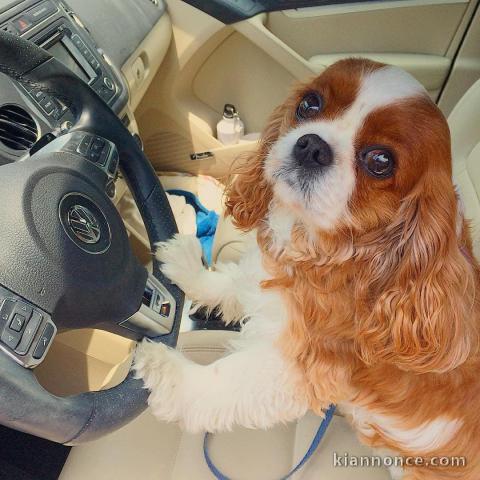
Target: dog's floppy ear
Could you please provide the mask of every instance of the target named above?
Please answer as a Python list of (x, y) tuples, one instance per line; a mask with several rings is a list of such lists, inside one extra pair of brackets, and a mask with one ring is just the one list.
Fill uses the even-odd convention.
[(272, 196), (271, 188), (264, 177), (263, 166), (263, 158), (260, 147), (259, 151), (251, 154), (247, 157), (241, 167), (237, 168), (226, 189), (226, 214), (232, 216), (233, 224), (238, 228), (245, 231), (249, 231), (257, 227), (267, 213)]
[(233, 173), (232, 179), (226, 189), (226, 214), (232, 216), (234, 225), (238, 228), (248, 231), (258, 227), (261, 221), (265, 218), (273, 195), (271, 185), (267, 182), (264, 172), (264, 162), (272, 146), (278, 138), (286, 122), (286, 105), (281, 105), (274, 110), (262, 135), (257, 151), (249, 155)]
[(450, 179), (446, 174), (436, 172), (435, 176), (426, 173), (411, 196), (404, 200), (396, 220), (379, 241), (385, 246), (381, 254), (371, 258), (370, 265), (362, 279), (363, 311), (358, 313), (357, 324), (358, 328), (357, 345), (360, 356), (368, 364), (384, 361), (391, 363), (404, 370), (420, 373), (449, 371), (465, 362), (477, 345), (475, 285), (477, 280), (477, 266), (469, 251), (462, 246), (458, 231), (457, 199)]

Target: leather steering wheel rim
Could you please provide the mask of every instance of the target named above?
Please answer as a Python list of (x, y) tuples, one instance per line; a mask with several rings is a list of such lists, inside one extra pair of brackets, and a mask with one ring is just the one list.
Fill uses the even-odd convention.
[[(75, 115), (76, 121), (71, 131), (81, 131), (90, 132), (108, 139), (116, 145), (120, 158), (120, 168), (128, 184), (143, 219), (153, 252), (156, 243), (171, 238), (178, 230), (166, 196), (154, 170), (127, 129), (110, 109), (90, 88), (47, 52), (28, 41), (0, 30), (0, 71), (17, 82), (34, 86), (63, 100)], [(52, 395), (38, 383), (32, 371), (22, 367), (7, 356), (0, 353), (0, 424), (60, 443), (74, 445), (98, 438), (119, 428), (138, 416), (146, 407), (148, 392), (131, 371), (121, 384), (108, 390), (84, 393), (63, 398)], [(165, 286), (177, 302), (173, 331), (155, 339), (171, 346), (176, 346), (184, 299), (183, 292), (162, 276), (157, 259), (153, 258), (153, 275)]]

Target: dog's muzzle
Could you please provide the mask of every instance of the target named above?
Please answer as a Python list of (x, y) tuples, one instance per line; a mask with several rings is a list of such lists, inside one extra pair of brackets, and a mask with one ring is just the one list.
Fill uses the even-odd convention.
[(307, 169), (321, 169), (329, 167), (333, 162), (333, 152), (329, 144), (316, 134), (307, 134), (299, 137), (293, 149), (293, 156), (299, 165)]

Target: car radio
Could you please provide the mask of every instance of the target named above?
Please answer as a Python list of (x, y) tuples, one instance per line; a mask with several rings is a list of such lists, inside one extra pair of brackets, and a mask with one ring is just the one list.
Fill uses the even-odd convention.
[[(44, 0), (14, 15), (6, 22), (2, 24), (0, 28), (14, 34), (23, 36), (46, 50), (54, 57), (65, 65), (96, 92), (106, 103), (112, 106), (120, 99), (125, 96), (122, 81), (98, 49), (86, 29), (77, 22), (73, 13), (65, 3), (55, 0)], [(62, 123), (69, 120), (71, 115), (66, 105), (56, 98), (43, 92), (25, 85), (20, 86), (29, 97), (53, 123)], [(1, 15), (1, 21), (9, 13)]]
[(79, 77), (91, 86), (101, 97), (107, 104), (114, 96), (117, 88), (114, 81), (106, 70), (95, 50), (89, 47), (81, 37), (79, 33), (75, 33), (70, 25), (61, 22), (50, 27), (47, 32), (43, 32), (32, 40), (69, 68)]

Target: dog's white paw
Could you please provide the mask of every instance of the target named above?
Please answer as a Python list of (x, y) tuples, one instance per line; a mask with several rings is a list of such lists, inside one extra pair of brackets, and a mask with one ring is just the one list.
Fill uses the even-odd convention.
[(148, 403), (153, 413), (159, 420), (171, 422), (179, 420), (179, 414), (178, 407), (181, 399), (179, 398), (179, 385), (182, 380), (182, 362), (186, 361), (179, 352), (162, 344), (144, 340), (137, 348), (133, 367), (136, 373), (136, 377), (142, 379), (146, 388), (151, 391), (148, 401)]
[(196, 276), (204, 270), (204, 266), (202, 260), (202, 250), (201, 245), (198, 239), (191, 235), (186, 235), (176, 234), (174, 238), (166, 242), (159, 243), (157, 246), (156, 258), (162, 262), (161, 270), (169, 279), (188, 294), (192, 287), (196, 288)]

